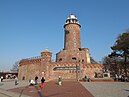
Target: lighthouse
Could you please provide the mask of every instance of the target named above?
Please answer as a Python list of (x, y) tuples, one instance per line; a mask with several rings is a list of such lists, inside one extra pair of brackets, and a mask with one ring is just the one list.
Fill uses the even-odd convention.
[(75, 50), (81, 48), (80, 35), (80, 27), (81, 27), (78, 20), (77, 19), (75, 15), (71, 14), (72, 15), (68, 15), (70, 16), (68, 17), (64, 26), (64, 33), (65, 31), (64, 40), (64, 49), (67, 50)]
[(90, 58), (89, 49), (87, 48), (81, 48), (80, 34), (80, 30), (81, 26), (77, 18), (74, 14), (70, 14), (66, 20), (65, 24), (64, 25), (64, 49), (57, 53), (56, 56), (56, 62), (77, 62), (90, 63)]
[(54, 80), (58, 78), (60, 76), (64, 79), (74, 79), (76, 80), (84, 78), (84, 76), (89, 76), (90, 78), (94, 77), (95, 72), (99, 74), (102, 74), (103, 69), (103, 65), (99, 64), (92, 64), (90, 61), (90, 56), (89, 49), (87, 48), (82, 48), (80, 38), (81, 40), (80, 33), (81, 33), (80, 29), (82, 29), (82, 28), (77, 18), (74, 14), (70, 14), (66, 19), (63, 26), (64, 28), (64, 32), (62, 32), (64, 35), (64, 48), (57, 53), (56, 56), (56, 62), (52, 62), (52, 52), (47, 49), (46, 49), (42, 51), (40, 56), (31, 58), (22, 59), (19, 63), (19, 67), (18, 78), (27, 80), (35, 78), (35, 76), (36, 76), (40, 77), (38, 78), (45, 77), (46, 80)]

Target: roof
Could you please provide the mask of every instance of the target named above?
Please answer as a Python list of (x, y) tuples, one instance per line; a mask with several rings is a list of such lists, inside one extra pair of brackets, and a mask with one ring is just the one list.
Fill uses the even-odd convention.
[(53, 53), (47, 49), (46, 49), (42, 52), (48, 52)]
[(75, 15), (74, 14), (70, 14), (68, 18), (66, 19), (77, 19)]

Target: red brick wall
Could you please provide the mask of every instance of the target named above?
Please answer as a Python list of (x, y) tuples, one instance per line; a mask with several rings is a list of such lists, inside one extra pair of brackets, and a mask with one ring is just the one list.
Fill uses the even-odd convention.
[(64, 49), (67, 50), (71, 50), (79, 48), (81, 48), (80, 35), (80, 26), (77, 24), (67, 24), (65, 27), (65, 35), (64, 42), (65, 40), (64, 45)]
[[(88, 63), (87, 60), (86, 52), (87, 53), (89, 54), (90, 53), (86, 51), (89, 49), (84, 48), (86, 49), (84, 49), (78, 50), (80, 49), (72, 50), (63, 50), (56, 54), (56, 62), (81, 62)], [(77, 60), (74, 59), (75, 57), (76, 59)]]

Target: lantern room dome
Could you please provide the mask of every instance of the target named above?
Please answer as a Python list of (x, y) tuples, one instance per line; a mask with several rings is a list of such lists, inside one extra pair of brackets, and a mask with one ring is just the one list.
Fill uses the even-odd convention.
[(77, 21), (77, 17), (73, 14), (70, 14), (66, 20), (66, 22), (64, 26), (64, 27), (68, 24), (76, 24), (80, 26), (81, 27), (78, 20)]
[(66, 19), (77, 19), (75, 15), (74, 14), (70, 14), (68, 18)]

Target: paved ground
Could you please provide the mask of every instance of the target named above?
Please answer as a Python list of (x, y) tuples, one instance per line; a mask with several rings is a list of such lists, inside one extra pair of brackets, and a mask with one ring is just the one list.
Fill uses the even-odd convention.
[(61, 86), (57, 85), (55, 81), (46, 82), (45, 84), (45, 88), (43, 89), (41, 89), (39, 85), (37, 86), (29, 86), (29, 82), (27, 81), (19, 81), (19, 83), (16, 87), (14, 84), (14, 82), (13, 80), (11, 81), (7, 81), (0, 83), (0, 97), (129, 97), (129, 81), (128, 83), (126, 82), (81, 82), (81, 83), (74, 81), (63, 81), (63, 85)]
[(36, 86), (29, 86), (18, 88), (12, 89), (8, 91), (11, 91), (18, 92), (22, 95), (23, 94), (28, 95), (34, 97), (93, 97), (93, 95), (87, 90), (78, 82), (76, 81), (63, 81), (62, 87), (61, 85), (60, 87), (58, 84), (57, 85), (55, 81), (51, 81), (46, 83), (45, 84), (45, 88), (43, 89), (41, 89), (40, 85)]
[(84, 87), (88, 89), (94, 96), (95, 97), (129, 97), (129, 82), (96, 82), (84, 83), (85, 82), (82, 83)]
[(26, 86), (30, 83), (27, 81), (19, 81), (19, 83), (16, 87), (14, 81), (15, 80), (7, 80), (3, 82), (0, 82), (0, 97), (28, 97), (30, 96), (23, 95), (19, 95), (19, 93), (11, 92), (7, 90), (20, 87)]
[(29, 81), (18, 81), (18, 85), (15, 85), (15, 84), (14, 80), (5, 80), (4, 82), (0, 82), (0, 89), (8, 90), (14, 88), (21, 87), (29, 85)]

